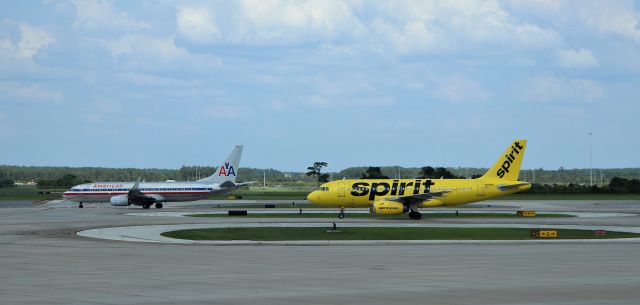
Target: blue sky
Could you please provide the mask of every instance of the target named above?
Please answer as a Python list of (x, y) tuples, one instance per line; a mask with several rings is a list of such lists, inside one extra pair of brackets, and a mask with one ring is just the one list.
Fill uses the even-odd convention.
[(268, 1), (0, 1), (0, 6), (0, 164), (175, 168), (185, 165), (212, 165), (224, 158), (236, 143), (246, 145), (242, 165), (300, 171), (315, 161), (328, 161), (331, 170), (367, 165), (436, 166), (490, 166), (515, 137), (530, 140), (524, 168), (588, 168), (589, 131), (593, 132), (593, 167), (640, 167), (640, 123), (640, 15), (637, 1)]

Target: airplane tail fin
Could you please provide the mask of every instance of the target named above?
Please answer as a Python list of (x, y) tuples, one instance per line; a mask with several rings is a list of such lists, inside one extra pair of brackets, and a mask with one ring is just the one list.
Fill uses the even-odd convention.
[(510, 181), (517, 181), (518, 179), (520, 170), (526, 147), (527, 140), (515, 140), (505, 151), (504, 153), (490, 169), (479, 179), (498, 179)]
[(237, 145), (231, 153), (227, 158), (223, 164), (217, 167), (212, 175), (207, 177), (196, 181), (202, 182), (206, 182), (223, 183), (228, 181), (235, 183), (243, 148), (243, 145)]

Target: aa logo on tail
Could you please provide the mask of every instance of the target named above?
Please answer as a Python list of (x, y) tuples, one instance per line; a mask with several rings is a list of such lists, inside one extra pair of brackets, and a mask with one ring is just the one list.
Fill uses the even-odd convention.
[(219, 172), (218, 171), (218, 176), (227, 176), (225, 177), (232, 176), (236, 176), (236, 174), (234, 170), (234, 167), (229, 163), (231, 162), (225, 162), (225, 164), (221, 166)]

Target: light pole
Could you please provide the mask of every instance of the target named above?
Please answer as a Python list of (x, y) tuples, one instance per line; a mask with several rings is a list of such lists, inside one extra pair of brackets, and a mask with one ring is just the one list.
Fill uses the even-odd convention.
[(593, 176), (592, 157), (592, 133), (590, 130), (589, 135), (589, 159), (590, 177), (590, 187), (593, 186)]

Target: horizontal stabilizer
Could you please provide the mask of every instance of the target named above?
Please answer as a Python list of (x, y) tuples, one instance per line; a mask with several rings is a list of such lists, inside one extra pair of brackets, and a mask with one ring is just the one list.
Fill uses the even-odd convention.
[(524, 182), (522, 183), (510, 184), (502, 185), (498, 185), (498, 189), (502, 190), (503, 191), (515, 189), (517, 189), (523, 186), (530, 186), (531, 184), (532, 183)]

